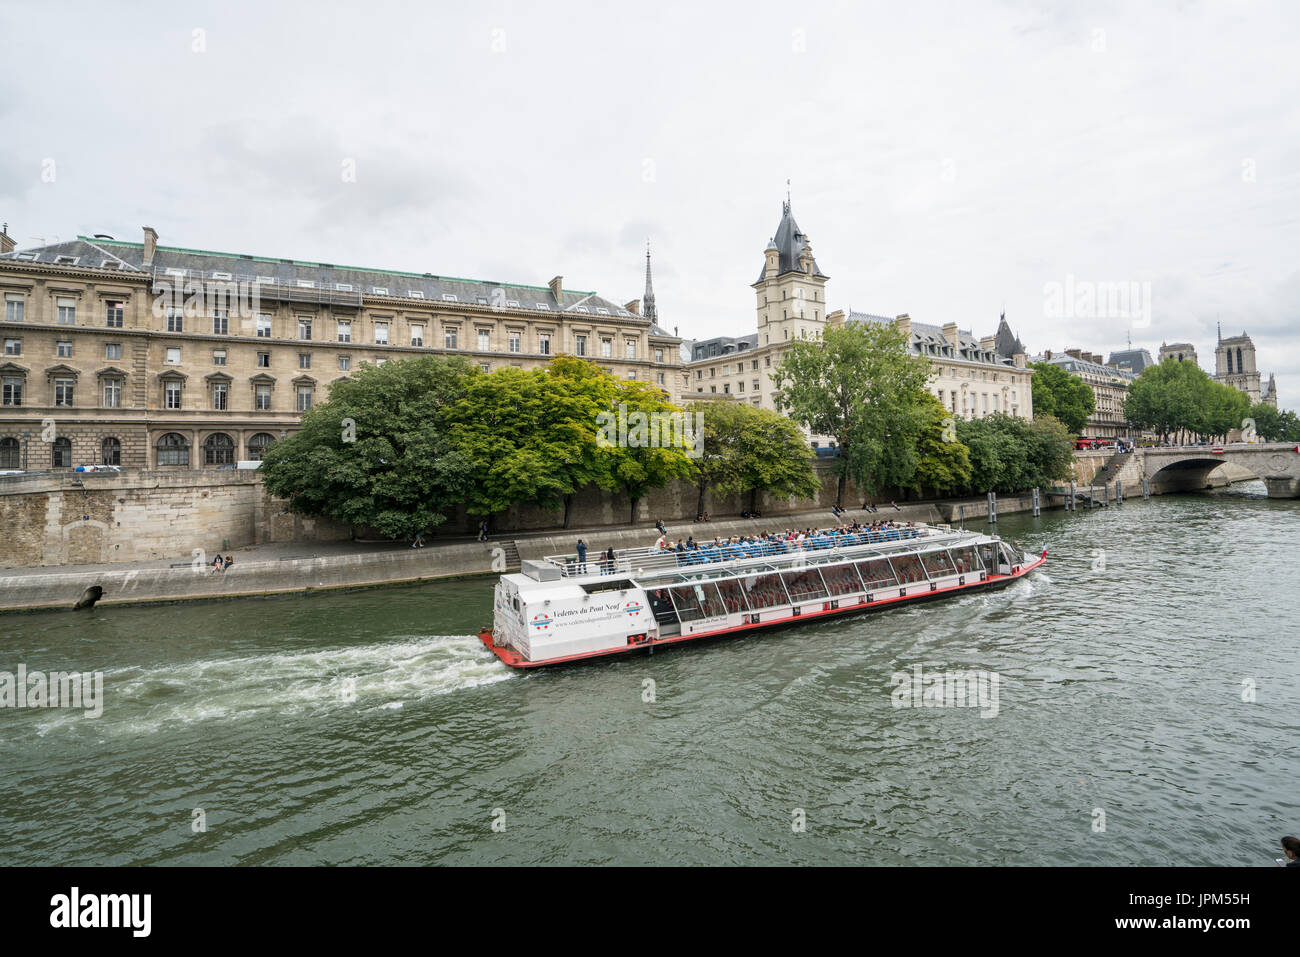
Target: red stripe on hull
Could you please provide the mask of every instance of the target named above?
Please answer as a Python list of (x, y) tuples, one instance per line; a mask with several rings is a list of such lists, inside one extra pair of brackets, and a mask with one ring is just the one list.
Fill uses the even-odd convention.
[(844, 607), (808, 612), (781, 618), (708, 631), (662, 638), (655, 641), (536, 661), (526, 660), (512, 648), (494, 645), (491, 629), (485, 629), (478, 634), (479, 639), (508, 666), (523, 669), (577, 662), (673, 645), (694, 640), (752, 631), (814, 619), (883, 608), (918, 600), (926, 600), (962, 591), (969, 591), (1004, 586), (1022, 577), (1045, 563), (1046, 557), (1039, 557), (1010, 575), (991, 575), (983, 581), (947, 587), (911, 595), (879, 598), (869, 603), (855, 603)]

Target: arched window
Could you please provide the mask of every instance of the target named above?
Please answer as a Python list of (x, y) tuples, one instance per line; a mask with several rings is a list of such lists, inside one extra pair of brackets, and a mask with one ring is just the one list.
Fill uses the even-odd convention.
[(51, 468), (70, 468), (72, 464), (71, 445), (70, 439), (63, 437), (58, 437), (53, 441)]
[(264, 432), (253, 435), (248, 441), (248, 455), (250, 460), (257, 461), (261, 461), (267, 448), (269, 448), (274, 441), (274, 436)]
[(13, 437), (6, 437), (0, 440), (0, 469), (21, 469), (21, 451), (18, 439)]
[(206, 438), (203, 444), (205, 465), (234, 465), (235, 444), (229, 435), (222, 433), (214, 433)]
[(1233, 358), (1232, 349), (1225, 350), (1227, 371), (1230, 375), (1233, 370)]
[(187, 440), (178, 433), (167, 433), (160, 437), (156, 445), (157, 466), (189, 466), (189, 449)]
[(108, 465), (121, 466), (121, 444), (119, 439), (115, 437), (105, 437), (102, 442), (102, 464)]
[(1242, 360), (1242, 350), (1239, 348), (1237, 348), (1237, 369), (1238, 373), (1244, 372), (1244, 368)]

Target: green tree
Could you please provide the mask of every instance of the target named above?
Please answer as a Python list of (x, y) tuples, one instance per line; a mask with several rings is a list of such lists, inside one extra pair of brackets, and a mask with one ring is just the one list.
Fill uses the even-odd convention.
[(842, 507), (848, 478), (852, 478), (869, 495), (888, 487), (906, 487), (912, 482), (920, 460), (917, 444), (928, 422), (927, 383), (934, 373), (928, 359), (906, 352), (906, 336), (891, 323), (855, 323), (827, 328), (819, 341), (796, 340), (774, 373), (777, 406), (815, 434), (834, 437), (841, 453), (834, 461), (838, 477), (837, 502)]
[(452, 441), (448, 429), (448, 412), (482, 374), (465, 359), (428, 356), (377, 366), (367, 365), (332, 388), (329, 399), (304, 414), (299, 432), (274, 444), (265, 454), (261, 470), (269, 493), (287, 499), (290, 512), (324, 516), (352, 526), (367, 525), (392, 538), (408, 537), (440, 525), (473, 488), (473, 464)]
[(608, 459), (597, 446), (598, 415), (607, 408), (618, 382), (588, 361), (559, 355), (548, 366), (528, 371), (507, 366), (472, 380), (447, 417), (456, 448), (473, 464), (473, 484), (464, 501), (468, 515), (491, 517), (519, 503), (550, 509), (564, 507), (564, 525), (568, 528), (573, 494), (588, 485), (612, 487)]
[(919, 439), (919, 462), (910, 488), (919, 495), (926, 489), (942, 494), (966, 488), (971, 480), (972, 468), (969, 448), (957, 438), (955, 418), (936, 397), (926, 392), (929, 419)]
[(616, 384), (607, 412), (627, 424), (626, 434), (619, 436), (616, 444), (600, 443), (606, 458), (610, 486), (624, 492), (630, 499), (629, 523), (636, 524), (637, 503), (652, 489), (665, 486), (674, 479), (689, 479), (696, 471), (685, 445), (668, 441), (663, 426), (656, 432), (655, 423), (669, 423), (672, 415), (681, 415), (681, 410), (670, 402), (662, 390), (637, 380), (614, 380)]
[(1050, 416), (1028, 420), (1000, 414), (957, 423), (958, 437), (970, 448), (971, 470), (970, 490), (981, 493), (994, 492), (1010, 494), (1048, 485), (1069, 476), (1073, 462), (1073, 445), (1070, 433), (1062, 423)]
[(820, 486), (813, 467), (815, 457), (798, 426), (784, 415), (740, 402), (720, 401), (702, 401), (687, 406), (688, 413), (699, 418), (703, 425), (702, 454), (695, 462), (698, 493), (697, 515), (703, 512), (706, 491), (711, 490), (720, 495), (749, 495), (748, 510), (756, 511), (757, 494), (763, 490), (779, 496), (813, 497)]
[(1241, 426), (1249, 411), (1249, 402), (1245, 394), (1230, 386), (1217, 382), (1195, 364), (1168, 357), (1160, 363), (1146, 368), (1131, 385), (1125, 404), (1125, 417), (1135, 426), (1156, 431), (1163, 442), (1173, 438), (1184, 441), (1193, 436), (1204, 438), (1223, 436)]
[(1095, 395), (1091, 387), (1080, 378), (1072, 375), (1059, 365), (1048, 362), (1035, 362), (1029, 366), (1035, 373), (1032, 380), (1032, 402), (1034, 419), (1048, 414), (1062, 422), (1071, 433), (1077, 435), (1082, 433), (1095, 408)]

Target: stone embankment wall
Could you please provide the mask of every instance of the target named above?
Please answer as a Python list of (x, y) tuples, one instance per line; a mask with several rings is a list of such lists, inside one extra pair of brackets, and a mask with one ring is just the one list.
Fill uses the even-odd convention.
[[(653, 526), (494, 539), (484, 543), (474, 542), (439, 544), (417, 550), (402, 548), (280, 560), (237, 559), (230, 571), (215, 572), (206, 566), (127, 568), (108, 566), (86, 569), (24, 571), (7, 575), (0, 571), (0, 611), (72, 607), (89, 588), (102, 588), (101, 605), (236, 597), (411, 582), (519, 570), (512, 551), (524, 560), (573, 553), (579, 534), (591, 545), (590, 557), (611, 546), (617, 549), (653, 545), (658, 535)], [(693, 535), (698, 539), (759, 532), (787, 526), (828, 525), (829, 515), (823, 511), (788, 516), (788, 521), (740, 520), (669, 526), (673, 538)], [(935, 523), (941, 518), (932, 505), (915, 505), (873, 514), (850, 513), (859, 520), (884, 519)]]

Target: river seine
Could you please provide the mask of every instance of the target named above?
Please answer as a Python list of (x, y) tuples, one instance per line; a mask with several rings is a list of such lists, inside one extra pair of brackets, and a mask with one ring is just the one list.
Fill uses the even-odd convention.
[[(103, 716), (76, 709), (0, 708), (0, 859), (7, 864), (468, 864), (474, 863), (1272, 865), (1281, 835), (1300, 832), (1300, 562), (1300, 502), (1267, 500), (1261, 482), (1212, 493), (1131, 500), (1110, 509), (1002, 518), (999, 533), (1050, 555), (1045, 569), (1005, 590), (612, 661), (521, 674), (506, 668), (471, 635), (490, 620), (490, 578), (335, 594), (0, 616), (0, 670), (104, 672)], [(979, 671), (998, 678), (997, 709), (896, 706), (894, 674)]]

